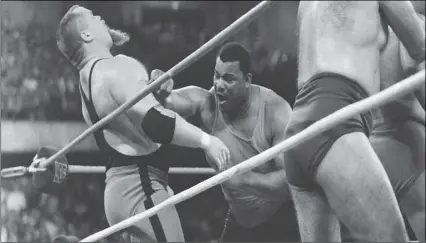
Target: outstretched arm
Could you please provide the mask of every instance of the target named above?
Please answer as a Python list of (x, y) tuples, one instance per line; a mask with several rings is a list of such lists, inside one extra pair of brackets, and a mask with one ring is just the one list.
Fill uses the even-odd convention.
[[(258, 172), (250, 171), (243, 177), (244, 183), (248, 185), (247, 190), (250, 190), (257, 195), (262, 195), (271, 200), (281, 200), (290, 197), (290, 193), (286, 175), (284, 168), (284, 154), (280, 153), (273, 161), (267, 163), (274, 163), (277, 169), (277, 170), (264, 174)], [(292, 111), (290, 106), (284, 99), (273, 92), (269, 97), (269, 101), (267, 105), (265, 121), (269, 124), (271, 141), (273, 147), (284, 140), (284, 132), (288, 122), (289, 117)]]
[[(204, 105), (211, 94), (210, 92), (200, 87), (194, 86), (188, 86), (183, 88), (172, 90), (174, 85), (173, 79), (170, 79), (160, 86), (158, 90), (153, 93), (156, 99), (161, 103), (164, 108), (169, 109), (177, 113), (186, 119), (195, 115), (200, 114), (201, 109), (203, 109)], [(150, 83), (156, 79), (161, 76), (164, 72), (158, 69), (154, 69), (151, 73)]]
[[(219, 139), (207, 134), (197, 127), (189, 123), (176, 113), (161, 106), (151, 93), (133, 106), (125, 113), (135, 127), (139, 129), (143, 132), (153, 141), (157, 143), (165, 144), (169, 143), (181, 146), (195, 148), (201, 148), (207, 153), (214, 157), (215, 161), (225, 165), (229, 158), (229, 151), (223, 143)], [(111, 69), (116, 70), (116, 74), (109, 74), (115, 77), (110, 80), (109, 90), (113, 100), (119, 105), (123, 104), (131, 98), (136, 96), (146, 85), (148, 81), (148, 76), (144, 67), (138, 62), (131, 58), (123, 56), (115, 57), (120, 64)]]
[(195, 86), (188, 86), (183, 88), (172, 90), (168, 96), (164, 99), (159, 101), (164, 107), (173, 111), (177, 113), (181, 116), (185, 118), (194, 117), (192, 116), (199, 115), (210, 95), (208, 91), (202, 88)]

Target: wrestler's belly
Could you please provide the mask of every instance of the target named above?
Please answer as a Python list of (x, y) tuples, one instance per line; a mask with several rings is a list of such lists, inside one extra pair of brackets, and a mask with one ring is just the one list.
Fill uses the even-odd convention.
[(225, 197), (236, 220), (241, 226), (248, 228), (252, 228), (265, 222), (274, 214), (275, 214), (282, 204), (282, 202), (265, 200), (259, 197), (253, 195), (239, 188), (233, 189), (221, 187)]
[(371, 61), (371, 59), (374, 59), (374, 55), (364, 55), (364, 58), (356, 58), (348, 57), (344, 58), (342, 57), (326, 58), (327, 54), (323, 54), (324, 57), (317, 59), (315, 63), (310, 68), (306, 69), (302, 69), (303, 71), (299, 72), (300, 77), (305, 77), (304, 79), (300, 78), (298, 85), (300, 87), (313, 76), (325, 72), (329, 72), (339, 74), (344, 76), (358, 83), (362, 87), (366, 90), (366, 92), (370, 95), (374, 94), (380, 91), (380, 84), (378, 76), (376, 76), (377, 68), (377, 62)]
[(303, 46), (300, 47), (299, 56), (299, 72), (298, 85), (300, 87), (314, 75), (325, 72), (330, 72), (342, 75), (357, 82), (360, 86), (364, 88), (369, 95), (377, 93), (380, 89), (379, 54), (379, 48), (377, 43), (359, 45), (345, 41), (331, 40), (323, 39), (313, 43), (313, 41), (305, 43), (307, 49), (303, 51)]

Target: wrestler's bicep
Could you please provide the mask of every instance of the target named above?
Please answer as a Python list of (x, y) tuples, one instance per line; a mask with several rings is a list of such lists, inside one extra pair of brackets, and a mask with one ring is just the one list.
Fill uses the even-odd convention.
[(208, 91), (196, 86), (190, 86), (179, 89), (173, 90), (171, 94), (167, 100), (165, 107), (174, 111), (184, 118), (192, 117), (200, 113), (200, 112), (203, 107), (204, 102), (208, 97), (209, 94)]
[(419, 19), (411, 2), (409, 1), (379, 1), (379, 7), (383, 12), (388, 22), (391, 27), (403, 44), (412, 58), (417, 61), (422, 61), (425, 57), (425, 31)]
[[(417, 62), (411, 58), (411, 57), (404, 45), (400, 42), (399, 48), (400, 52), (400, 59), (402, 67), (405, 73), (407, 73), (411, 75), (418, 71), (422, 67), (419, 67)], [(425, 18), (423, 15), (419, 14), (418, 15), (418, 19), (421, 23), (423, 29), (425, 26)]]

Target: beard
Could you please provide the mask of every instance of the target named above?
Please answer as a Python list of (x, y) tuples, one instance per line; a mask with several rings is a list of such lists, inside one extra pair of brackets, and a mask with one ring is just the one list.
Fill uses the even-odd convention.
[(121, 46), (128, 42), (130, 39), (130, 38), (129, 34), (120, 30), (113, 29), (109, 28), (109, 33), (110, 35), (114, 46)]

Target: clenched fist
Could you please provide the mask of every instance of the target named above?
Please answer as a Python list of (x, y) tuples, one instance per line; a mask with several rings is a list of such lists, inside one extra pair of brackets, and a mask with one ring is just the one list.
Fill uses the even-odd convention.
[(229, 150), (225, 144), (218, 138), (214, 136), (209, 135), (208, 141), (207, 145), (203, 145), (202, 149), (203, 149), (208, 157), (213, 160), (215, 164), (213, 165), (212, 165), (216, 171), (222, 171), (226, 169), (227, 169), (228, 165), (230, 162), (230, 158), (231, 158)]
[[(152, 93), (156, 96), (157, 99), (163, 99), (167, 98), (170, 94), (174, 86), (174, 82), (173, 79), (169, 79), (162, 84), (159, 89)], [(166, 72), (164, 72), (158, 69), (154, 69), (151, 73), (151, 77), (149, 83), (153, 82)]]

